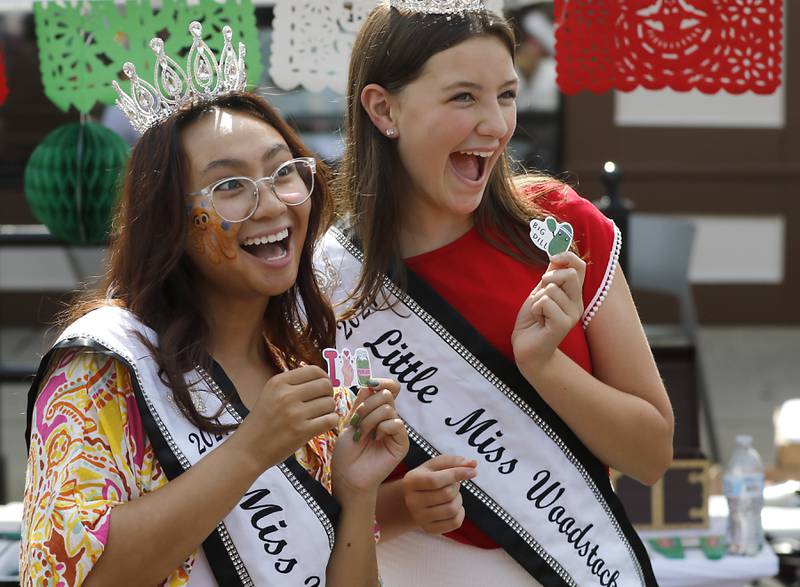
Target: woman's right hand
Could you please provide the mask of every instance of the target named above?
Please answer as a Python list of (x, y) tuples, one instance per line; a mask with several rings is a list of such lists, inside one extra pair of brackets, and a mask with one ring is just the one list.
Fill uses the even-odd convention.
[(398, 417), (395, 407), (395, 397), (401, 391), (398, 382), (388, 379), (376, 379), (374, 387), (360, 389), (348, 418), (349, 423), (338, 436), (334, 449), (332, 466), (333, 472), (332, 482), (334, 495), (343, 504), (345, 499), (356, 494), (363, 496), (375, 493), (380, 485), (407, 453), (409, 442), (403, 421)]
[(283, 461), (312, 438), (338, 426), (339, 416), (335, 411), (335, 404), (331, 382), (326, 372), (317, 366), (304, 366), (275, 375), (268, 380), (259, 394), (251, 411), (235, 434), (247, 437), (246, 445), (264, 469)]
[(540, 282), (526, 299), (519, 311), (512, 335), (512, 345), (516, 364), (525, 376), (530, 372), (539, 372), (553, 357), (557, 348), (569, 332), (579, 321), (583, 312), (582, 290), (586, 267), (586, 262), (570, 251), (553, 257)]
[(461, 482), (475, 477), (477, 462), (453, 455), (439, 455), (406, 473), (402, 483), (405, 503), (415, 525), (430, 534), (441, 534), (458, 529), (464, 521), (465, 513), (460, 492)]

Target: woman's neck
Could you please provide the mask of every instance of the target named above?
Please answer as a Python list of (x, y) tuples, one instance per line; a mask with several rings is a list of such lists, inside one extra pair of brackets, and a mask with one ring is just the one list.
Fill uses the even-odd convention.
[(216, 293), (210, 293), (205, 296), (204, 310), (209, 329), (208, 350), (212, 357), (224, 365), (264, 365), (267, 357), (263, 335), (263, 318), (270, 298), (235, 299)]
[(407, 258), (433, 251), (454, 241), (468, 232), (474, 225), (473, 215), (458, 215), (448, 211), (422, 205), (408, 207), (401, 224), (400, 233), (400, 244), (402, 257)]

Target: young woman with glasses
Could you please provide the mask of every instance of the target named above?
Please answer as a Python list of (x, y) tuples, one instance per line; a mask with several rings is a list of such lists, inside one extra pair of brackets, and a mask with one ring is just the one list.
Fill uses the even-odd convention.
[(247, 92), (227, 92), (187, 104), (150, 126), (133, 149), (110, 244), (109, 266), (102, 289), (71, 307), (64, 332), (43, 361), (29, 400), (29, 462), (25, 498), (21, 573), (22, 585), (335, 585), (376, 585), (374, 518), (377, 488), (406, 452), (408, 439), (393, 406), (398, 384), (377, 378), (352, 401), (343, 387), (334, 389), (323, 367), (321, 348), (334, 345), (334, 314), (316, 284), (310, 258), (315, 242), (328, 223), (330, 204), (324, 167), (313, 159), (295, 134), (265, 101)]

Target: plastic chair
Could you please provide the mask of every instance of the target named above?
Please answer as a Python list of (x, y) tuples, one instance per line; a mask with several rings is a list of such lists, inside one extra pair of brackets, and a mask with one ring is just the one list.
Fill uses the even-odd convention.
[(630, 217), (627, 239), (630, 265), (628, 279), (633, 289), (671, 295), (677, 299), (679, 306), (680, 323), (675, 327), (656, 325), (644, 327), (651, 344), (668, 342), (674, 345), (692, 347), (694, 351), (696, 370), (696, 386), (712, 459), (719, 462), (718, 443), (702, 367), (701, 355), (698, 343), (696, 310), (689, 277), (689, 267), (696, 229), (691, 221), (678, 217), (633, 212)]

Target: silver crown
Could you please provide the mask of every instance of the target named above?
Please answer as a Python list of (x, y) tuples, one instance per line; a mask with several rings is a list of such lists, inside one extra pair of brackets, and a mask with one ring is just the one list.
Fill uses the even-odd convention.
[(430, 14), (462, 14), (466, 12), (478, 12), (485, 11), (486, 7), (483, 0), (389, 0), (390, 6), (400, 10), (419, 13)]
[(132, 83), (130, 95), (124, 92), (115, 80), (112, 84), (118, 95), (117, 104), (125, 114), (135, 129), (141, 133), (197, 99), (206, 100), (244, 89), (246, 84), (245, 57), (245, 45), (239, 42), (238, 56), (231, 45), (232, 31), (228, 25), (223, 27), (224, 44), (219, 61), (202, 38), (202, 25), (194, 20), (188, 27), (194, 41), (187, 56), (186, 70), (164, 52), (164, 41), (156, 36), (149, 43), (156, 55), (153, 85), (139, 78), (132, 63), (126, 61), (122, 70)]

